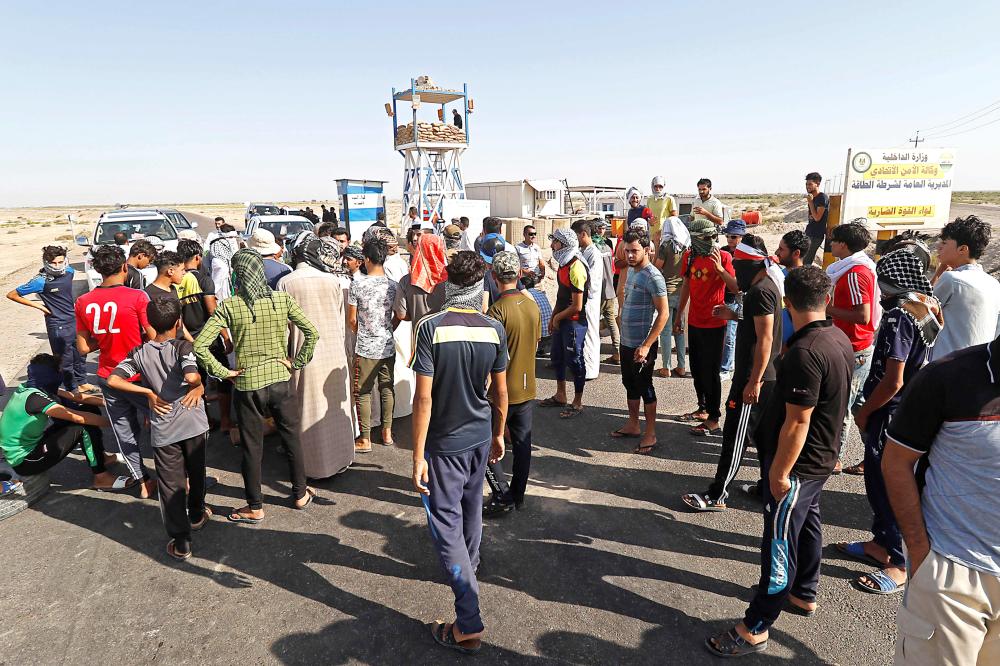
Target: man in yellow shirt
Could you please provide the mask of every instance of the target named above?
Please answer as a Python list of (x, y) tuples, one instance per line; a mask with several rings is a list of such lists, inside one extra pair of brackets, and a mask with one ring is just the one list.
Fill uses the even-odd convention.
[(665, 192), (665, 179), (661, 176), (657, 176), (652, 179), (651, 186), (651, 194), (647, 199), (646, 205), (653, 214), (649, 230), (651, 239), (660, 239), (663, 221), (670, 217), (679, 215), (675, 198)]

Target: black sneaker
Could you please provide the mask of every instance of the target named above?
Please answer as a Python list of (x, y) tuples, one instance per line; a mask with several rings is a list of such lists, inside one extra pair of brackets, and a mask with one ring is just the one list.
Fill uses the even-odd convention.
[(741, 490), (747, 495), (762, 502), (762, 497), (759, 483), (741, 484)]
[(516, 508), (514, 501), (502, 501), (494, 499), (483, 505), (483, 517), (496, 517), (508, 514)]

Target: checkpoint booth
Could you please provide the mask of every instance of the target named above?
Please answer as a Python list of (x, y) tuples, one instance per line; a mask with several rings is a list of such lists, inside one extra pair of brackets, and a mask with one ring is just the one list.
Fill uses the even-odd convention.
[(348, 230), (350, 239), (360, 238), (364, 231), (375, 222), (379, 214), (385, 215), (386, 207), (384, 186), (388, 181), (364, 179), (344, 178), (336, 180), (338, 195), (341, 199), (341, 208), (339, 217), (342, 224)]

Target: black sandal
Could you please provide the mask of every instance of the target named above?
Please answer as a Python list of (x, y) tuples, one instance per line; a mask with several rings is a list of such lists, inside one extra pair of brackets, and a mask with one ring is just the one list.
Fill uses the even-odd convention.
[(469, 639), (460, 642), (456, 641), (453, 631), (453, 623), (446, 623), (438, 621), (431, 625), (431, 633), (436, 643), (449, 649), (455, 650), (463, 654), (476, 654), (481, 650), (482, 644), (481, 639)]
[(767, 647), (768, 639), (756, 644), (751, 644), (740, 636), (734, 628), (705, 640), (705, 646), (713, 655), (724, 658), (740, 657), (765, 651)]
[(179, 561), (183, 561), (191, 558), (192, 554), (191, 550), (189, 550), (185, 553), (181, 553), (176, 550), (176, 543), (174, 539), (171, 539), (166, 546), (167, 553), (173, 558)]

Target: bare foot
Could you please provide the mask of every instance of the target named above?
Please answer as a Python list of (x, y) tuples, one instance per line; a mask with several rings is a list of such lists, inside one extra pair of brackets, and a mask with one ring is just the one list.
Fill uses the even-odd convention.
[(452, 633), (458, 643), (468, 640), (474, 640), (481, 639), (484, 633), (485, 632), (480, 632), (469, 634), (465, 634), (458, 630), (457, 624), (452, 624)]
[(306, 494), (301, 498), (294, 501), (295, 508), (299, 509), (303, 509), (311, 503), (313, 497), (315, 497), (315, 492), (312, 488), (308, 487), (306, 489)]
[(245, 506), (234, 511), (230, 515), (229, 520), (233, 521), (235, 516), (235, 521), (239, 521), (239, 517), (255, 520), (262, 520), (264, 517), (264, 513), (263, 509), (252, 510), (249, 506)]
[(751, 634), (742, 621), (737, 624), (735, 628), (737, 632), (741, 637), (752, 645), (756, 645), (767, 640), (768, 640), (768, 632), (764, 632), (760, 634)]
[(878, 562), (887, 566), (890, 564), (888, 553), (884, 548), (873, 541), (863, 542), (864, 552)]
[(157, 495), (157, 484), (156, 479), (150, 478), (140, 483), (140, 491), (139, 496), (143, 499), (154, 499)]
[(116, 475), (106, 471), (104, 472), (96, 473), (93, 477), (93, 487), (99, 489), (107, 489), (112, 487), (117, 477)]
[(789, 603), (799, 608), (810, 611), (815, 611), (817, 607), (817, 602), (813, 601), (809, 602), (798, 598), (793, 595), (788, 596)]

